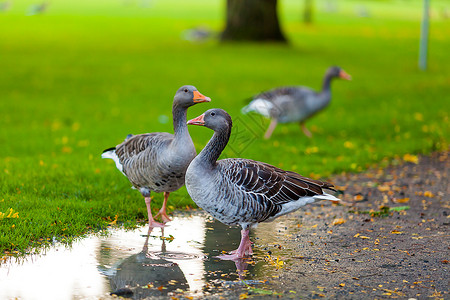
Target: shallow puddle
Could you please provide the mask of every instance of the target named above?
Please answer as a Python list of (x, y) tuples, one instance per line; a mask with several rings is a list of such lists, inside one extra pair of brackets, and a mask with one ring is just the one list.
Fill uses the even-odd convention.
[(201, 296), (217, 294), (231, 287), (246, 288), (250, 286), (262, 287), (269, 283), (278, 266), (275, 261), (267, 257), (268, 249), (276, 249), (277, 234), (285, 228), (280, 222), (265, 224), (257, 229), (258, 233), (263, 239), (256, 240), (253, 260), (246, 260), (238, 262), (226, 261), (215, 258), (223, 250), (233, 250), (237, 248), (240, 238), (240, 229), (235, 227), (231, 228), (213, 220), (201, 212), (176, 214), (168, 226), (163, 229), (143, 227), (133, 231), (113, 229), (105, 236), (96, 235), (74, 242), (70, 248), (62, 245), (47, 250), (41, 254), (18, 259), (13, 258), (0, 266), (0, 299), (18, 298), (23, 299), (96, 299), (109, 296), (111, 292), (135, 299), (157, 296)]

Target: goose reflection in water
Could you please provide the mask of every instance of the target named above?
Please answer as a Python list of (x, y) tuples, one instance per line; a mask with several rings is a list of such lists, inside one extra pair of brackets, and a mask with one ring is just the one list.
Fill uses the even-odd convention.
[(140, 299), (152, 296), (163, 296), (178, 289), (188, 290), (189, 286), (187, 280), (179, 265), (175, 262), (165, 259), (158, 255), (166, 253), (166, 242), (164, 238), (164, 227), (162, 230), (162, 240), (161, 253), (148, 252), (148, 243), (153, 227), (150, 227), (147, 235), (145, 241), (142, 251), (126, 258), (116, 265), (112, 274), (108, 276), (112, 290), (114, 295), (129, 297), (135, 299)]
[[(105, 241), (102, 245), (102, 250), (98, 259), (102, 267), (98, 267), (108, 278), (111, 291), (116, 295), (138, 299), (153, 296), (171, 296), (170, 292), (193, 296), (213, 294), (231, 286), (244, 286), (240, 279), (251, 285), (254, 274), (259, 267), (255, 266), (255, 262), (248, 259), (238, 259), (234, 261), (224, 261), (217, 258), (224, 245), (240, 243), (236, 233), (240, 233), (238, 228), (226, 226), (208, 217), (202, 213), (196, 213), (189, 216), (175, 216), (169, 227), (146, 230), (128, 232)], [(142, 248), (139, 253), (126, 256), (126, 252)], [(161, 235), (154, 234), (161, 229)], [(118, 262), (117, 257), (122, 257)], [(136, 233), (140, 233), (139, 238)]]

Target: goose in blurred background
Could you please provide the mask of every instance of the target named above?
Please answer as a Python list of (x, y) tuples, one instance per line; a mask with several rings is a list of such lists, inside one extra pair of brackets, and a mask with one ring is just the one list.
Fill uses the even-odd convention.
[(329, 103), (331, 99), (331, 90), (330, 88), (332, 79), (339, 78), (351, 80), (351, 76), (339, 67), (333, 66), (326, 71), (323, 81), (322, 90), (317, 92), (307, 87), (300, 86), (282, 87), (273, 89), (254, 96), (252, 101), (240, 111), (244, 114), (251, 112), (255, 112), (271, 119), (270, 124), (264, 136), (265, 139), (269, 139), (278, 123), (282, 123), (299, 122), (302, 130), (306, 136), (311, 137), (311, 132), (305, 127), (304, 122), (309, 118), (326, 107)]
[(26, 15), (28, 16), (42, 14), (46, 12), (48, 8), (49, 4), (49, 2), (46, 2), (45, 0), (45, 2), (33, 4), (28, 7)]
[(5, 12), (9, 10), (11, 6), (11, 1), (3, 1), (5, 2), (0, 2), (0, 12)]
[(147, 208), (149, 223), (150, 227), (160, 227), (165, 226), (153, 220), (150, 203), (152, 199), (150, 195), (151, 191), (164, 193), (164, 201), (162, 207), (156, 216), (160, 215), (164, 223), (170, 221), (165, 210), (169, 194), (183, 186), (186, 169), (191, 161), (196, 155), (196, 150), (187, 128), (187, 108), (198, 103), (211, 101), (209, 97), (204, 96), (193, 86), (186, 85), (179, 88), (174, 97), (172, 110), (174, 134), (158, 132), (127, 136), (126, 140), (115, 147), (104, 150), (101, 158), (109, 158), (114, 160), (118, 169), (127, 177), (134, 187), (140, 191), (145, 200)]
[(301, 207), (316, 200), (341, 201), (330, 194), (325, 193), (323, 189), (335, 190), (333, 184), (307, 178), (290, 171), (286, 171), (265, 163), (246, 159), (236, 158), (217, 160), (229, 141), (232, 125), (231, 117), (222, 109), (210, 109), (200, 116), (189, 121), (188, 124), (204, 126), (214, 130), (214, 135), (197, 157), (193, 159), (186, 172), (186, 188), (192, 199), (196, 204), (221, 222), (227, 225), (238, 225), (242, 227), (240, 244), (237, 250), (231, 252), (231, 255), (222, 255), (218, 258), (229, 260), (235, 260), (253, 254), (249, 235), (249, 228), (258, 223), (272, 220), (296, 210)]

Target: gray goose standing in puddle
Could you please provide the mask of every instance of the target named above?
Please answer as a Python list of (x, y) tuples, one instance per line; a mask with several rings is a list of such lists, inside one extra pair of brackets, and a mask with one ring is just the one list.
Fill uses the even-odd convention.
[(258, 223), (271, 220), (291, 212), (318, 199), (336, 201), (341, 201), (337, 198), (322, 191), (325, 189), (334, 190), (333, 184), (307, 178), (290, 171), (286, 171), (265, 163), (246, 159), (236, 158), (217, 160), (229, 141), (232, 125), (231, 117), (222, 109), (210, 109), (200, 116), (189, 121), (188, 124), (205, 126), (215, 131), (214, 135), (205, 147), (191, 163), (186, 172), (186, 188), (191, 197), (196, 204), (221, 222), (228, 225), (238, 225), (242, 226), (240, 246), (230, 255), (221, 255), (220, 258), (234, 260), (252, 254), (251, 243), (249, 237), (249, 228)]
[(326, 72), (323, 81), (322, 89), (319, 93), (307, 87), (297, 86), (276, 88), (256, 95), (250, 103), (241, 110), (244, 114), (252, 111), (262, 115), (271, 119), (271, 122), (264, 136), (265, 139), (270, 138), (277, 124), (282, 123), (299, 122), (302, 130), (310, 138), (312, 133), (305, 127), (304, 122), (318, 112), (326, 107), (329, 103), (331, 99), (331, 90), (330, 88), (332, 79), (339, 77), (347, 80), (351, 80), (351, 76), (337, 66), (332, 66)]
[(158, 132), (135, 135), (130, 135), (120, 144), (115, 147), (104, 150), (101, 158), (110, 158), (114, 160), (118, 169), (127, 177), (134, 187), (140, 191), (145, 200), (147, 208), (149, 223), (150, 227), (161, 227), (165, 225), (154, 221), (151, 210), (151, 191), (158, 192), (164, 192), (164, 202), (157, 216), (160, 215), (164, 223), (170, 221), (166, 211), (166, 205), (170, 193), (177, 190), (184, 185), (185, 172), (189, 164), (196, 155), (196, 150), (187, 128), (187, 109), (194, 104), (211, 101), (209, 97), (203, 95), (193, 86), (187, 85), (181, 87), (175, 94), (172, 107), (174, 134), (163, 132)]

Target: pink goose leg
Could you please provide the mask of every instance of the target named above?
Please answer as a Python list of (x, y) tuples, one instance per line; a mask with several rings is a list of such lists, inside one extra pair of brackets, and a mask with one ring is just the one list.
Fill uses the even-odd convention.
[(156, 222), (154, 219), (152, 215), (151, 208), (150, 204), (151, 204), (152, 197), (145, 197), (145, 201), (147, 208), (149, 223), (149, 227), (163, 227), (166, 225)]
[(235, 250), (231, 252), (231, 255), (222, 254), (217, 257), (223, 260), (234, 260), (239, 259), (245, 257), (245, 255), (251, 255), (253, 254), (252, 247), (252, 243), (249, 238), (249, 229), (243, 230), (245, 229), (241, 230), (241, 239), (239, 247)]
[(266, 132), (264, 136), (264, 139), (269, 139), (271, 136), (274, 130), (277, 125), (277, 119), (272, 119)]
[(160, 215), (163, 222), (164, 223), (170, 222), (171, 220), (167, 214), (166, 211), (166, 207), (170, 192), (164, 192), (164, 201), (162, 206), (160, 210), (156, 216), (155, 214), (155, 218), (159, 215)]

